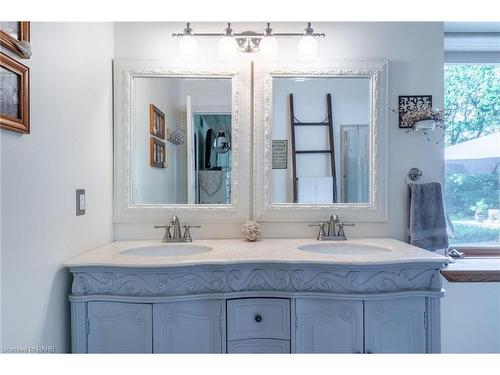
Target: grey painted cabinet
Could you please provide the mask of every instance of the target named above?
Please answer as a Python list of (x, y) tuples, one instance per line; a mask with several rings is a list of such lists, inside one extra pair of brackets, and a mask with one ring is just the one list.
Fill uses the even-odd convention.
[(154, 353), (222, 353), (222, 302), (219, 300), (205, 300), (203, 301), (189, 301), (165, 303), (153, 304), (153, 319)]
[(240, 264), (153, 268), (80, 267), (71, 269), (74, 276), (70, 298), (71, 312), (72, 352), (80, 353), (324, 353), (440, 353), (440, 299), (443, 295), (438, 267), (434, 264), (412, 264), (388, 265), (387, 268), (320, 265), (261, 264), (257, 265)]
[(425, 353), (426, 324), (425, 301), (425, 297), (415, 297), (411, 298), (402, 298), (377, 301), (365, 301), (365, 351), (368, 353)]
[(152, 304), (146, 304), (128, 303), (114, 302), (88, 302), (88, 319), (87, 323), (88, 337), (88, 353), (152, 353)]
[(363, 301), (349, 301), (307, 298), (309, 299), (296, 299), (296, 332), (295, 347), (297, 353), (363, 353)]

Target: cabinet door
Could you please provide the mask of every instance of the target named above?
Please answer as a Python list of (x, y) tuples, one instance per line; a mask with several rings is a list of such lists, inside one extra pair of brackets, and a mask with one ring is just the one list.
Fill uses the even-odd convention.
[(365, 301), (365, 351), (368, 353), (425, 353), (425, 298), (421, 297), (414, 297), (377, 301)]
[(361, 353), (363, 350), (363, 303), (359, 301), (336, 301), (317, 299), (296, 299), (296, 326), (295, 347), (297, 353)]
[(160, 304), (154, 304), (153, 312), (154, 328), (154, 353), (222, 353), (222, 305), (221, 301), (215, 300), (207, 300), (205, 301), (194, 301), (176, 302)]
[(115, 302), (88, 302), (89, 333), (88, 340), (88, 353), (152, 353), (152, 306), (148, 304), (120, 303)]

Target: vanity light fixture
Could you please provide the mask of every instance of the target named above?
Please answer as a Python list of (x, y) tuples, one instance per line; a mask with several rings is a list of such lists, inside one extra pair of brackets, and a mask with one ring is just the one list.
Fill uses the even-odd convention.
[(311, 23), (308, 23), (303, 35), (301, 39), (298, 44), (298, 49), (299, 59), (304, 62), (311, 62), (317, 60), (318, 43), (315, 36), (313, 28), (311, 27)]
[(317, 57), (318, 44), (317, 39), (325, 37), (325, 33), (316, 33), (309, 22), (303, 33), (274, 33), (269, 22), (263, 32), (247, 31), (239, 33), (234, 32), (231, 27), (231, 23), (228, 23), (223, 33), (194, 33), (188, 22), (186, 27), (182, 33), (175, 33), (171, 36), (180, 38), (179, 45), (179, 57), (185, 59), (193, 59), (198, 49), (198, 45), (196, 41), (196, 37), (221, 37), (218, 46), (219, 57), (221, 60), (230, 61), (235, 57), (238, 51), (246, 53), (254, 53), (260, 51), (264, 59), (276, 59), (279, 53), (279, 44), (276, 37), (302, 37), (298, 44), (299, 56), (300, 61), (314, 61)]
[(267, 23), (267, 27), (264, 31), (264, 37), (261, 39), (259, 47), (263, 58), (269, 60), (273, 60), (277, 58), (279, 54), (279, 44), (276, 38), (273, 34), (273, 30), (270, 26), (270, 23)]
[(185, 61), (190, 61), (196, 58), (198, 53), (198, 43), (193, 33), (193, 29), (190, 27), (190, 23), (187, 23), (185, 29), (184, 29), (178, 44), (179, 53), (179, 59)]
[(231, 23), (227, 23), (227, 27), (224, 31), (224, 35), (220, 40), (218, 44), (218, 56), (220, 60), (225, 61), (230, 61), (236, 56), (238, 49), (238, 43), (234, 37), (234, 33), (231, 27)]

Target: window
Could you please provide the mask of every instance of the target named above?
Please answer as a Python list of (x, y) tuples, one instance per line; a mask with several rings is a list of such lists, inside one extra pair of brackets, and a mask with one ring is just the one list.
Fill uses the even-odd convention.
[(453, 224), (454, 232), (450, 239), (450, 246), (466, 245), (471, 246), (500, 245), (500, 192), (499, 188), (500, 172), (500, 65), (490, 64), (445, 64), (445, 104), (446, 120), (445, 143), (445, 198), (447, 210)]

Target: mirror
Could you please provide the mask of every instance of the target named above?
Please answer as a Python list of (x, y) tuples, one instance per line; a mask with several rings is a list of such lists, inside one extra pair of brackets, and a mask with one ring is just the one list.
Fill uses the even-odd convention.
[(337, 203), (369, 203), (369, 169), (370, 79), (365, 77), (318, 77), (273, 77), (272, 86), (272, 203), (330, 204)]
[(114, 132), (114, 223), (163, 223), (173, 215), (178, 215), (183, 221), (192, 224), (245, 222), (250, 216), (251, 177), (250, 158), (250, 119), (251, 70), (247, 64), (235, 64), (223, 67), (208, 63), (199, 62), (189, 67), (179, 61), (138, 59), (115, 59), (113, 68)]
[(132, 77), (131, 150), (131, 181), (130, 202), (135, 205), (154, 204), (197, 204), (208, 205), (231, 204), (232, 172), (232, 82), (230, 77), (139, 77)]
[(346, 221), (387, 221), (387, 155), (386, 151), (387, 123), (387, 83), (388, 61), (383, 59), (321, 61), (307, 66), (297, 63), (255, 64), (254, 93), (254, 171), (254, 195), (253, 200), (254, 216), (257, 221), (278, 221), (312, 223), (325, 220), (334, 212)]

